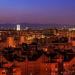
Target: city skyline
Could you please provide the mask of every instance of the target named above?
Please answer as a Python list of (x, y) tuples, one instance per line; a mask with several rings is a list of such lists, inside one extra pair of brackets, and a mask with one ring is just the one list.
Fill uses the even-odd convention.
[(44, 24), (49, 23), (56, 23), (60, 24), (58, 23), (65, 24), (75, 24), (75, 1), (73, 0), (37, 0), (39, 1), (31, 0), (10, 0), (12, 1), (7, 0), (3, 1), (5, 0), (0, 0), (0, 23), (23, 23), (21, 22), (26, 23), (24, 22), (29, 23), (40, 23)]

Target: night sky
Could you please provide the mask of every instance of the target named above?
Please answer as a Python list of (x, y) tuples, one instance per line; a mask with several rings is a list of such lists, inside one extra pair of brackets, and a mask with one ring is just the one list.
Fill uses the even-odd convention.
[(75, 0), (0, 0), (0, 23), (44, 23), (42, 24), (49, 23), (56, 23), (60, 24), (58, 23), (65, 24), (75, 24)]

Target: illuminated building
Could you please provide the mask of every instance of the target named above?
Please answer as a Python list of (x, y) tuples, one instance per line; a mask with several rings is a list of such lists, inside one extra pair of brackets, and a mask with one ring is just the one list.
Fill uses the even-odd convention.
[(26, 43), (26, 40), (25, 36), (21, 36), (20, 39), (20, 43), (19, 41), (20, 44), (25, 43)]
[(14, 68), (13, 71), (13, 75), (21, 75), (21, 69), (19, 68)]
[(15, 47), (15, 45), (16, 45), (13, 37), (8, 37), (7, 40), (7, 47)]
[(2, 68), (0, 70), (0, 75), (6, 75), (6, 70)]
[(20, 30), (20, 25), (18, 23), (17, 28), (17, 30), (20, 31), (21, 29)]

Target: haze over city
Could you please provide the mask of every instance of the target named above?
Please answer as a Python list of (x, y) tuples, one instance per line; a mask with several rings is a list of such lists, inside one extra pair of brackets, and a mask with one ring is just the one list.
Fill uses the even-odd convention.
[(52, 23), (63, 24), (75, 24), (75, 0), (0, 0), (0, 23), (37, 23), (41, 24), (39, 23), (46, 24)]

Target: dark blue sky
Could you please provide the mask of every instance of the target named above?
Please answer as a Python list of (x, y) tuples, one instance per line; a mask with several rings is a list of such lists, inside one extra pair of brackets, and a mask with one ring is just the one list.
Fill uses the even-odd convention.
[(18, 23), (22, 22), (25, 23), (23, 22), (30, 23), (62, 23), (71, 24), (75, 24), (75, 0), (0, 0), (0, 23), (6, 23), (6, 22), (10, 23), (14, 23), (18, 22)]

